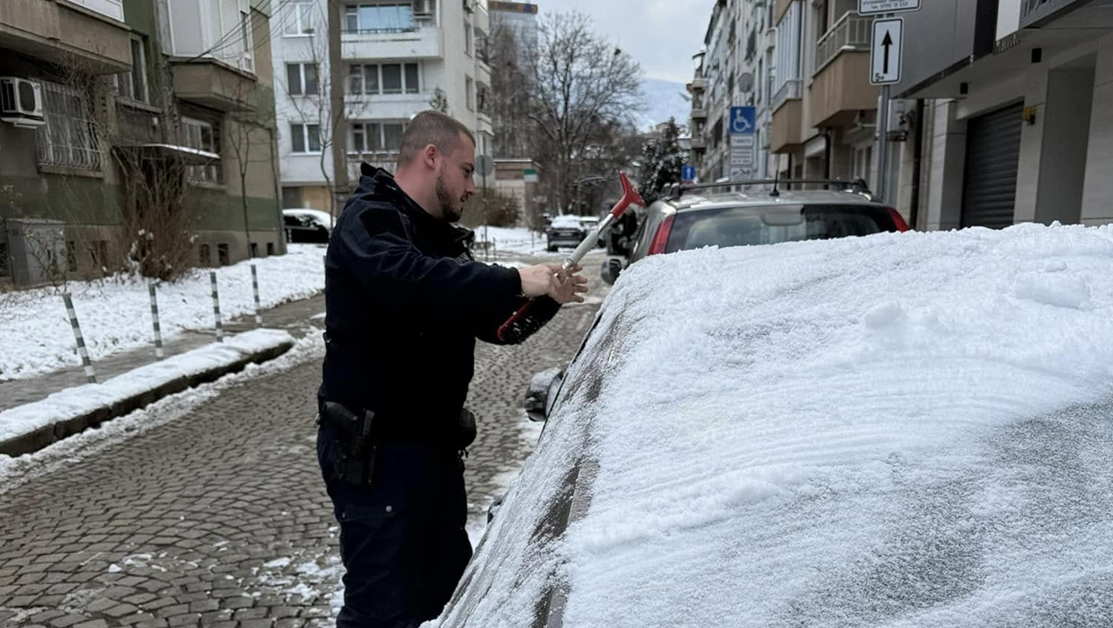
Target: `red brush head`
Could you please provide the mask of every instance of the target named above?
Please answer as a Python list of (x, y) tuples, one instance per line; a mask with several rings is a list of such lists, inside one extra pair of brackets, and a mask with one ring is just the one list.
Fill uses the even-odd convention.
[(645, 206), (644, 200), (630, 182), (624, 172), (620, 172), (620, 180), (623, 190), (623, 197), (615, 206), (611, 211), (612, 214), (616, 219), (620, 217), (631, 204), (636, 204), (640, 206)]

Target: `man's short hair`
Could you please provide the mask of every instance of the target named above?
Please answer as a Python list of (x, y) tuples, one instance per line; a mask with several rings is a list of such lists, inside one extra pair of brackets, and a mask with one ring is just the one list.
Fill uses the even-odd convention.
[(417, 114), (409, 123), (402, 136), (398, 162), (399, 166), (409, 165), (428, 145), (434, 145), (441, 153), (450, 154), (461, 145), (460, 134), (464, 135), (475, 145), (475, 136), (465, 125), (451, 117), (438, 111), (428, 110)]

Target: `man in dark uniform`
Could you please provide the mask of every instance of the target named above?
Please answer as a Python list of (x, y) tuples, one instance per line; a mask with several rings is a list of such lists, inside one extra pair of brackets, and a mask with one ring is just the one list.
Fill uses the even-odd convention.
[(534, 315), (548, 321), (564, 303), (583, 300), (587, 280), (577, 272), (562, 273), (559, 264), (544, 264), (518, 270), (476, 263), (464, 244), (469, 232), (452, 224), (460, 219), (465, 201), (474, 191), (475, 139), (465, 126), (444, 114), (423, 111), (410, 122), (403, 136), (396, 175), (363, 164), (360, 186), (346, 206), (333, 231), (326, 258), (326, 352), (319, 398), (318, 458), (340, 528), (341, 557), (345, 568), (345, 602), (338, 619), (339, 628), (409, 628), (440, 615), (473, 552), (465, 530), (466, 503), (461, 452), (475, 438), (475, 422), (464, 406), (473, 369), (475, 339), (498, 343), (497, 328), (530, 297), (537, 297)]

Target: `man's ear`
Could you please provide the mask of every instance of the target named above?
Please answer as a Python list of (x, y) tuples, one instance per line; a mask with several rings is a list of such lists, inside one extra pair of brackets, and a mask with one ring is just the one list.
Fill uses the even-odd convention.
[(431, 144), (426, 146), (422, 152), (422, 158), (426, 166), (433, 169), (437, 168), (437, 163), (441, 156), (436, 146)]

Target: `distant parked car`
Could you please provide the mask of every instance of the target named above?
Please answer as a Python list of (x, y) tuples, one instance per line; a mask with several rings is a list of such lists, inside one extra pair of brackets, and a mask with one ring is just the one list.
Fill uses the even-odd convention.
[(557, 251), (558, 247), (576, 247), (587, 236), (587, 232), (579, 216), (563, 215), (554, 217), (546, 232), (547, 240), (547, 251), (552, 252)]
[(308, 208), (292, 208), (283, 210), (284, 225), (287, 232), (288, 241), (292, 243), (328, 243), (333, 221), (329, 213), (324, 211)]

